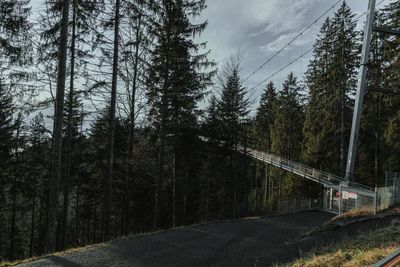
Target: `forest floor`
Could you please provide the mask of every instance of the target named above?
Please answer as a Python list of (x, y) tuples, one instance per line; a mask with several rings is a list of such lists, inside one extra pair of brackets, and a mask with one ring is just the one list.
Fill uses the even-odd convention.
[[(322, 212), (307, 212), (276, 217), (263, 217), (233, 220), (231, 221), (210, 223), (160, 232), (126, 237), (96, 246), (78, 249), (56, 254), (19, 265), (21, 267), (55, 266), (72, 267), (101, 266), (107, 267), (118, 266), (137, 266), (142, 267), (165, 266), (270, 266), (282, 261), (286, 262), (298, 258), (301, 254), (303, 243), (292, 242), (300, 239), (305, 233), (331, 219), (334, 215)], [(317, 244), (311, 240), (306, 245), (311, 249)]]

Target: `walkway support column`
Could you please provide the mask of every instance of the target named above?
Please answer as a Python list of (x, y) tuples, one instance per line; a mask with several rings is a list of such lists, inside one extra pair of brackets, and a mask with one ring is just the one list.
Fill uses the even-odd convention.
[(357, 145), (360, 125), (360, 121), (361, 117), (366, 86), (367, 66), (369, 59), (370, 46), (374, 20), (375, 12), (375, 6), (376, 0), (369, 0), (369, 4), (365, 29), (364, 34), (362, 50), (360, 69), (358, 80), (357, 92), (356, 96), (355, 101), (352, 125), (348, 154), (347, 161), (345, 177), (346, 181), (348, 182), (353, 179), (353, 175), (354, 171), (355, 161), (357, 150)]

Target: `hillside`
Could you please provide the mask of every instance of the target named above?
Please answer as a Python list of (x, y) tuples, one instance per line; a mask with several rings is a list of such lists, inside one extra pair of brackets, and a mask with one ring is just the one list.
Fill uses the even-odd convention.
[(314, 229), (301, 239), (297, 241), (297, 245), (307, 243), (312, 241), (320, 240), (320, 245), (312, 250), (304, 257), (283, 266), (301, 267), (300, 266), (314, 267), (327, 266), (369, 266), (384, 258), (400, 248), (400, 208), (393, 208), (376, 215), (363, 211), (355, 211), (333, 219), (321, 226)]

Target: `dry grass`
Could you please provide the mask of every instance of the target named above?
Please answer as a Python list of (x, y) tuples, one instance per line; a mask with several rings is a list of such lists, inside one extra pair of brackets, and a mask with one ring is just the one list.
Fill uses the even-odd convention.
[(400, 247), (400, 223), (396, 222), (392, 226), (372, 232), (354, 239), (344, 241), (331, 247), (320, 248), (318, 253), (315, 253), (305, 258), (300, 259), (286, 266), (299, 267), (331, 267), (341, 266), (345, 267), (362, 266), (369, 266), (392, 253)]
[(29, 258), (18, 260), (12, 262), (6, 261), (0, 261), (0, 267), (9, 267), (19, 265), (19, 264), (31, 262), (40, 259), (52, 256), (58, 256), (71, 253), (83, 251), (89, 249), (101, 247), (107, 244), (108, 243), (98, 243), (100, 244), (96, 244), (88, 245), (83, 247), (79, 247), (71, 248), (65, 251), (56, 252), (49, 254), (41, 256), (36, 256)]

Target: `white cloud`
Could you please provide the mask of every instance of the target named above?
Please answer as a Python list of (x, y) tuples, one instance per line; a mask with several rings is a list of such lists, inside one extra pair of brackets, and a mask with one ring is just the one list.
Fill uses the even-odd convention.
[(294, 38), (299, 34), (299, 31), (289, 33), (280, 35), (276, 39), (269, 43), (260, 47), (260, 50), (265, 53), (274, 53), (280, 50), (280, 49), (288, 44), (291, 43), (283, 52), (283, 54), (288, 51), (296, 48), (311, 44), (315, 41), (315, 37), (319, 29), (319, 25), (315, 24), (311, 27), (296, 39), (296, 40), (292, 42), (290, 41)]
[[(305, 21), (307, 14), (316, 2), (320, 2), (322, 0), (295, 0), (297, 1), (289, 0), (253, 0), (254, 4), (250, 5), (244, 12), (251, 26), (263, 24), (263, 25), (267, 25), (262, 29), (262, 33), (268, 33), (277, 34), (288, 31), (292, 31), (299, 28)], [(257, 33), (253, 33), (253, 35), (257, 35)]]

